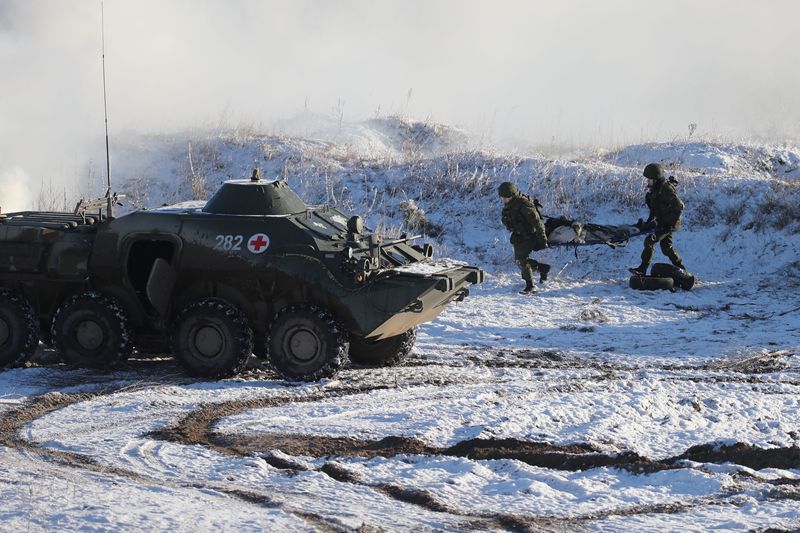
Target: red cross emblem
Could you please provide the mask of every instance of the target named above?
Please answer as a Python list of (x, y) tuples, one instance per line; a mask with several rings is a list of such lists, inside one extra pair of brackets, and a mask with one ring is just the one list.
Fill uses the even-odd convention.
[(256, 254), (260, 254), (267, 250), (270, 244), (269, 237), (265, 234), (260, 233), (252, 235), (248, 242), (248, 250), (252, 253)]

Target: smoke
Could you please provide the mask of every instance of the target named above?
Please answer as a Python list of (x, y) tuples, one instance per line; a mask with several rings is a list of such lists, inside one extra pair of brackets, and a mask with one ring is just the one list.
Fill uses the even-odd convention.
[[(496, 1), (466, 0), (294, 0), (105, 0), (106, 65), (112, 164), (115, 140), (125, 131), (158, 132), (211, 127), (250, 127), (270, 132), (277, 122), (308, 110), (352, 120), (396, 114), (461, 126), (492, 142), (511, 141), (527, 145), (550, 143), (605, 145), (686, 137), (688, 123), (697, 123), (697, 135), (777, 139), (799, 135), (800, 51), (793, 37), (800, 4), (792, 0), (671, 0), (667, 2), (631, 0)], [(87, 173), (102, 174), (105, 159), (99, 1), (0, 0), (0, 170), (20, 166), (37, 184), (51, 180), (80, 183)]]
[(18, 168), (14, 168), (7, 171), (0, 172), (0, 205), (0, 213), (5, 213), (23, 210), (30, 207), (33, 201), (30, 189), (28, 187), (28, 177), (22, 169)]

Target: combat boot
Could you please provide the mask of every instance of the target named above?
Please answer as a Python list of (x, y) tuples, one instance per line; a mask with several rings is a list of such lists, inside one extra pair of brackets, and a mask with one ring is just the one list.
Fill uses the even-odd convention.
[(540, 278), (540, 283), (544, 283), (548, 278), (548, 274), (551, 269), (551, 265), (543, 263), (538, 263), (538, 270)]
[(637, 267), (633, 267), (628, 269), (633, 275), (640, 276), (644, 276), (646, 275), (647, 267), (645, 266), (641, 266), (641, 265)]
[(536, 290), (532, 283), (526, 283), (526, 285), (523, 289), (519, 291), (519, 294), (528, 295), (537, 293), (536, 292)]

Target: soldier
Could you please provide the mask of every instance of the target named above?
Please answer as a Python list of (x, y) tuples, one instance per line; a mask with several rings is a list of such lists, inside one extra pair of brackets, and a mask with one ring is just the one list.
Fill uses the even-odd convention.
[(538, 202), (521, 193), (516, 185), (511, 182), (503, 182), (498, 189), (498, 193), (504, 205), (502, 212), (502, 222), (511, 233), (510, 241), (513, 246), (515, 262), (520, 268), (522, 277), (526, 283), (525, 288), (519, 294), (532, 294), (536, 292), (533, 281), (533, 268), (540, 273), (540, 282), (545, 282), (551, 265), (528, 258), (531, 252), (541, 250), (548, 246), (545, 229), (536, 205)]
[(684, 205), (678, 196), (674, 184), (674, 178), (666, 179), (662, 168), (660, 164), (650, 163), (644, 168), (643, 175), (647, 180), (648, 191), (645, 198), (646, 203), (649, 209), (649, 216), (646, 222), (639, 221), (637, 225), (642, 229), (653, 229), (657, 228), (657, 232), (649, 234), (645, 239), (640, 266), (628, 269), (635, 275), (645, 275), (654, 251), (655, 245), (659, 241), (662, 252), (677, 267), (684, 269), (681, 257), (673, 247), (672, 239), (674, 233), (679, 229)]

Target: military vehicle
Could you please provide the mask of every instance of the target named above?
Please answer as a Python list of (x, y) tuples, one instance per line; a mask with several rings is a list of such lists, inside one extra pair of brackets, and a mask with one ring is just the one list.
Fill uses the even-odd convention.
[(483, 282), (483, 270), (456, 262), (432, 259), (432, 246), (413, 244), (414, 236), (388, 240), (366, 230), (360, 216), (349, 217), (330, 206), (307, 206), (284, 181), (263, 181), (255, 171), (250, 179), (226, 181), (206, 204), (195, 202), (133, 212), (114, 219), (112, 198), (105, 213), (87, 214), (96, 204), (79, 205), (75, 213), (22, 212), (0, 215), (0, 366), (16, 364), (33, 354), (40, 339), (53, 345), (65, 362), (78, 366), (105, 367), (129, 356), (135, 350), (141, 353), (173, 353), (190, 374), (210, 378), (227, 377), (242, 371), (251, 352), (261, 357), (282, 377), (293, 380), (315, 380), (332, 376), (350, 360), (365, 365), (394, 365), (412, 349), (417, 325), (434, 319), (449, 302), (464, 299), (471, 284)]

